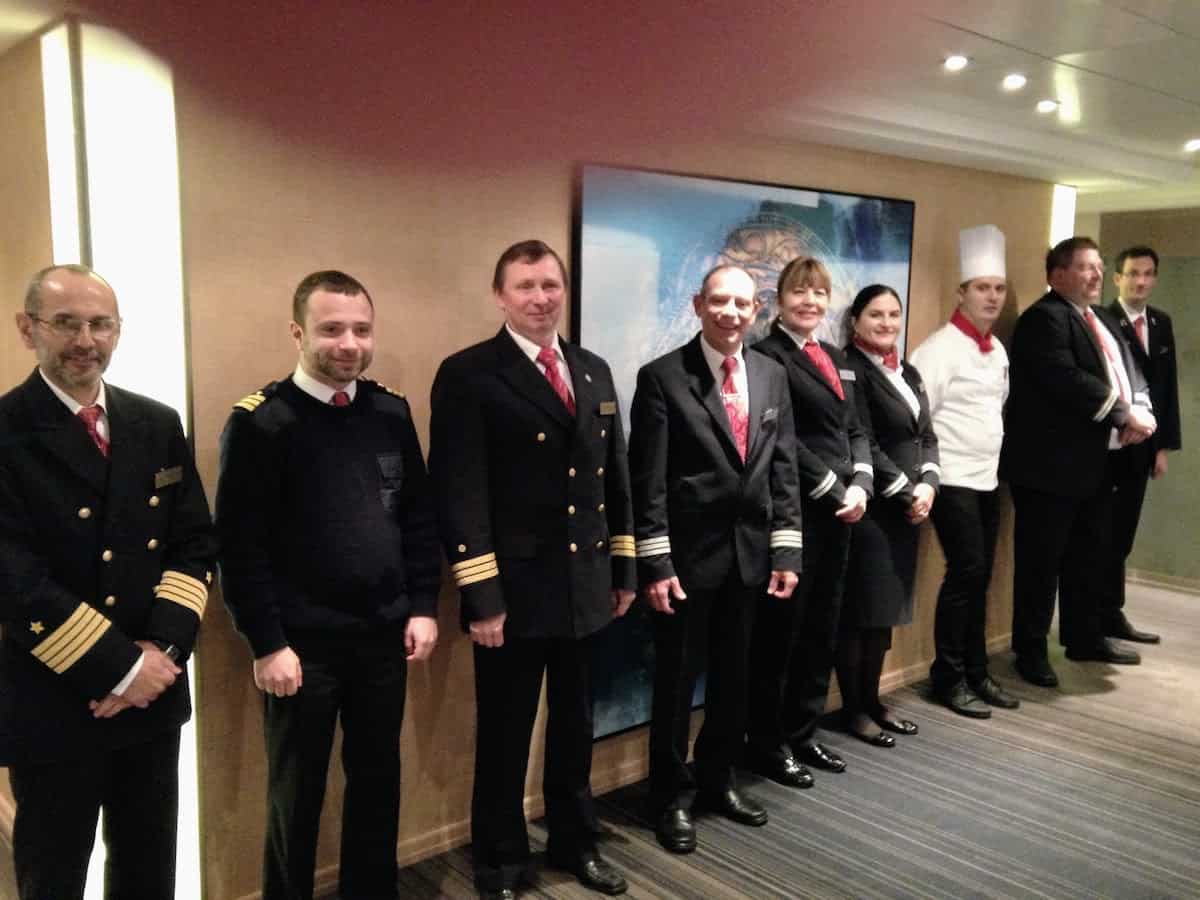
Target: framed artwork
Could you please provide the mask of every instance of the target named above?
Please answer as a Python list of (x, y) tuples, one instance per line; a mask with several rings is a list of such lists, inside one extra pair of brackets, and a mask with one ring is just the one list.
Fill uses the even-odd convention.
[[(751, 344), (766, 333), (774, 314), (777, 274), (792, 259), (803, 254), (817, 257), (831, 270), (832, 288), (829, 312), (818, 336), (841, 347), (845, 313), (857, 292), (871, 283), (884, 283), (896, 289), (907, 317), (915, 205), (913, 201), (600, 165), (583, 165), (578, 172), (574, 240), (573, 340), (605, 358), (612, 368), (626, 431), (637, 372), (642, 365), (689, 341), (700, 328), (691, 301), (705, 272), (716, 264), (731, 263), (747, 269), (755, 278), (763, 308), (747, 342)], [(595, 644), (595, 737), (609, 736), (649, 721), (653, 656), (648, 610), (640, 600), (625, 618), (604, 629)], [(702, 683), (695, 699), (702, 701)]]

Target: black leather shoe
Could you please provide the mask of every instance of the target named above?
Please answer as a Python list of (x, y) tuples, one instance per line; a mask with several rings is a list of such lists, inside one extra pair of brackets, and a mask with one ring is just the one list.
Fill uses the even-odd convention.
[(693, 852), (697, 846), (696, 833), (689, 811), (675, 804), (666, 808), (661, 814), (656, 825), (656, 837), (662, 847), (673, 853), (684, 854)]
[(935, 690), (934, 695), (939, 702), (957, 714), (971, 718), (982, 719), (991, 718), (991, 711), (981, 698), (969, 689), (965, 681), (960, 680), (949, 688)]
[(498, 890), (482, 890), (478, 892), (478, 897), (482, 900), (515, 900), (515, 890), (508, 888)]
[(1098, 661), (1112, 664), (1135, 665), (1141, 662), (1140, 655), (1135, 651), (1123, 647), (1110, 638), (1101, 638), (1098, 644), (1086, 647), (1068, 647), (1064, 653), (1067, 658), (1074, 661)]
[(990, 706), (1008, 709), (1015, 709), (1020, 707), (1020, 701), (1006, 692), (996, 681), (989, 676), (985, 676), (983, 679), (970, 685), (970, 690), (981, 700)]
[(850, 730), (849, 733), (858, 739), (872, 746), (884, 748), (891, 748), (895, 746), (896, 742), (892, 736), (882, 731), (869, 735)]
[(916, 723), (906, 719), (894, 719), (890, 715), (882, 714), (874, 717), (874, 721), (883, 729), (897, 734), (909, 736), (918, 734), (919, 729)]
[(1106, 636), (1139, 643), (1156, 644), (1162, 640), (1158, 634), (1137, 630), (1129, 621), (1123, 612), (1119, 612), (1113, 620), (1110, 627), (1106, 632)]
[(1026, 681), (1042, 687), (1056, 687), (1060, 683), (1057, 676), (1046, 658), (1040, 655), (1018, 655), (1014, 664), (1016, 672)]
[(748, 748), (746, 752), (746, 767), (757, 774), (786, 786), (803, 789), (812, 787), (814, 782), (812, 774), (802, 765), (795, 758), (789, 751), (780, 750), (773, 753), (754, 750)]
[(728, 788), (722, 791), (710, 793), (702, 792), (697, 794), (696, 805), (705, 811), (711, 811), (740, 824), (757, 827), (767, 824), (768, 812), (750, 796), (733, 788)]
[(551, 867), (572, 873), (587, 888), (609, 895), (618, 895), (626, 892), (628, 886), (624, 877), (612, 866), (600, 857), (594, 849), (582, 853), (576, 858), (567, 860), (548, 857), (548, 863)]
[(809, 764), (822, 769), (837, 773), (845, 771), (846, 763), (841, 757), (819, 743), (808, 743), (797, 748), (793, 748), (797, 758)]

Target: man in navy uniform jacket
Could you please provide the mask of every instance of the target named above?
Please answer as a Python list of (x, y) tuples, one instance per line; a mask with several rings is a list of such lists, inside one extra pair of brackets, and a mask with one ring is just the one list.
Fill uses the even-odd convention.
[(192, 650), (208, 596), (216, 548), (206, 498), (177, 414), (165, 405), (106, 383), (101, 379), (120, 336), (121, 320), (112, 286), (87, 267), (55, 266), (34, 275), (17, 321), (23, 342), (36, 353), (38, 367), (24, 383), (0, 398), (0, 765), (7, 765), (17, 805), (13, 839), (16, 874), (21, 900), (56, 900), (82, 896), (100, 809), (104, 809), (107, 897), (174, 897), (180, 727), (191, 711), (184, 661)]
[(784, 368), (764, 355), (745, 352), (743, 339), (759, 308), (753, 278), (742, 268), (721, 265), (708, 273), (692, 302), (702, 330), (691, 342), (644, 366), (639, 372), (631, 416), (630, 469), (633, 487), (639, 582), (652, 604), (656, 660), (650, 732), (650, 788), (658, 840), (670, 852), (685, 853), (696, 849), (696, 834), (682, 795), (693, 782), (686, 764), (693, 690), (698, 673), (707, 665), (705, 720), (695, 745), (696, 802), (744, 825), (765, 825), (767, 811), (736, 786), (732, 767), (740, 759), (745, 740), (749, 641), (756, 601), (764, 593), (788, 603), (801, 567), (803, 542), (792, 407)]
[(627, 610), (634, 597), (634, 546), (625, 444), (611, 372), (602, 358), (560, 339), (556, 331), (567, 287), (567, 272), (558, 255), (540, 240), (513, 244), (498, 259), (491, 286), (506, 323), (493, 338), (454, 354), (443, 362), (433, 384), (430, 465), (436, 487), (443, 543), (461, 599), (462, 624), (474, 643), (476, 706), (476, 755), (471, 827), (476, 886), (484, 897), (512, 897), (528, 866), (531, 854), (522, 810), (530, 741), (544, 672), (548, 673), (548, 711), (544, 788), (550, 864), (574, 873), (585, 886), (612, 895), (626, 890), (625, 879), (598, 855), (595, 844), (596, 816), (589, 785), (593, 736), (589, 637)]

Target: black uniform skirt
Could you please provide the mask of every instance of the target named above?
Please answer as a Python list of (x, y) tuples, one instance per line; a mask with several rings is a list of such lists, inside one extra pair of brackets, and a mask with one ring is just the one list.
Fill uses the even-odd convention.
[(884, 628), (911, 623), (913, 615), (913, 591), (920, 529), (909, 523), (905, 515), (905, 505), (894, 500), (879, 499), (872, 502), (867, 513), (852, 529), (850, 554), (841, 617), (841, 628)]

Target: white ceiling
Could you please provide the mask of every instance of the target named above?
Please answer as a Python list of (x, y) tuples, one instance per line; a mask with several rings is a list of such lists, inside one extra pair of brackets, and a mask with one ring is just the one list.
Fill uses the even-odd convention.
[[(1183, 153), (1184, 141), (1200, 137), (1200, 0), (777, 0), (745, 6), (715, 2), (636, 4), (643, 25), (651, 8), (666, 24), (647, 34), (612, 26), (621, 2), (576, 7), (542, 4), (540, 16), (562, 18), (563, 42), (577, 44), (580, 55), (604, 57), (594, 42), (641, 37), (613, 50), (615, 60), (634, 52), (656, 52), (664, 62), (653, 70), (667, 80), (675, 73), (682, 84), (662, 95), (679, 101), (687, 68), (669, 63), (703, 43), (708, 62), (739, 81), (739, 93), (760, 98), (725, 124), (787, 140), (814, 141), (1029, 176), (1078, 186), (1081, 212), (1200, 205), (1200, 155)], [(67, 6), (51, 0), (0, 0), (0, 51), (49, 22)], [(414, 8), (404, 4), (363, 6), (330, 4), (328, 12), (369, 9), (372, 27), (412, 31)], [(1003, 93), (998, 84), (1009, 71), (1025, 74), (1029, 84), (1018, 93)], [(965, 54), (972, 62), (964, 71), (950, 75), (939, 64), (951, 53)], [(157, 8), (176, 23), (196, 15), (168, 2)], [(1033, 107), (1044, 96), (1062, 102), (1059, 112), (1041, 116)], [(259, 16), (298, 8), (283, 2), (256, 5)], [(581, 17), (608, 16), (599, 29), (579, 28)], [(130, 9), (125, 3), (93, 0), (91, 8)], [(710, 46), (714, 27), (729, 36), (725, 46)], [(475, 9), (495, 15), (485, 0)], [(512, 15), (514, 34), (522, 24)]]

